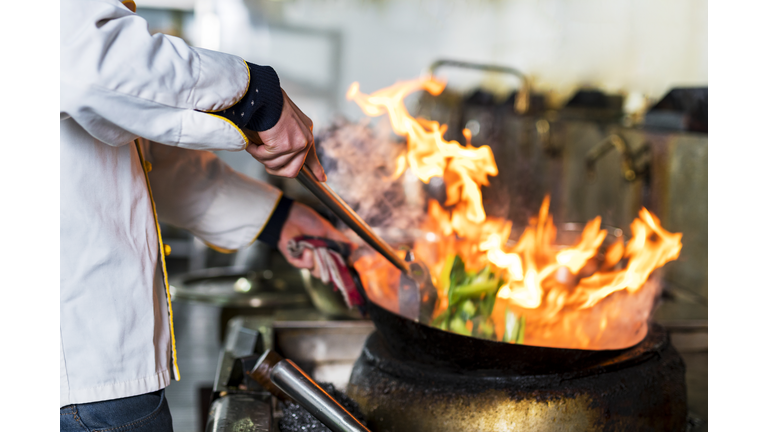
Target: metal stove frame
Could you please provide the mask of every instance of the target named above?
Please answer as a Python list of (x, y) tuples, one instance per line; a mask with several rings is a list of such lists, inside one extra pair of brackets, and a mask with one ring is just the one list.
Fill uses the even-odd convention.
[(307, 321), (270, 317), (237, 317), (229, 321), (225, 340), (218, 361), (212, 399), (205, 432), (278, 432), (278, 421), (282, 414), (274, 397), (255, 382), (246, 380), (246, 385), (235, 386), (233, 376), (237, 376), (244, 360), (257, 357), (267, 349), (273, 349), (285, 357), (294, 361), (314, 379), (321, 382), (331, 382), (336, 388), (345, 389), (354, 363), (360, 355), (365, 341), (374, 328), (372, 322), (359, 320), (349, 321), (319, 320)]

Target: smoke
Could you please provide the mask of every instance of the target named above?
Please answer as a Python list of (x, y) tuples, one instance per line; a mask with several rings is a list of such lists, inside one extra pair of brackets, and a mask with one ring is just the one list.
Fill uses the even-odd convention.
[(413, 238), (418, 235), (418, 229), (425, 215), (425, 197), (423, 184), (408, 170), (395, 178), (398, 157), (406, 152), (406, 144), (403, 139), (393, 134), (388, 121), (371, 122), (368, 118), (356, 123), (338, 117), (329, 127), (318, 132), (315, 139), (320, 160), (326, 171), (329, 186), (339, 195), (372, 227), (387, 240), (396, 242)]

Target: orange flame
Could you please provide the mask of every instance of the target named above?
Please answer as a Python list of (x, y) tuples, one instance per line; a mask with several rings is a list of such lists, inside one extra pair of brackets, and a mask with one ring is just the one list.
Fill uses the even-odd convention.
[[(587, 223), (578, 242), (564, 247), (556, 243), (557, 231), (549, 211), (549, 196), (544, 199), (537, 218), (533, 220), (513, 246), (507, 246), (513, 222), (497, 218), (488, 218), (483, 207), (481, 186), (488, 186), (488, 176), (497, 176), (498, 170), (491, 150), (488, 146), (472, 147), (470, 131), (464, 130), (467, 146), (442, 138), (448, 126), (410, 116), (402, 100), (409, 94), (422, 89), (435, 96), (443, 91), (445, 84), (430, 77), (398, 83), (369, 95), (360, 92), (358, 83), (352, 83), (346, 98), (355, 101), (369, 117), (388, 113), (394, 132), (407, 138), (407, 166), (425, 184), (433, 177), (442, 177), (446, 185), (447, 199), (444, 207), (430, 200), (423, 230), (431, 234), (432, 239), (418, 239), (413, 250), (429, 267), (439, 294), (436, 315), (448, 309), (448, 281), (435, 276), (444, 273), (447, 258), (455, 255), (462, 256), (468, 270), (478, 270), (489, 264), (504, 280), (497, 292), (491, 316), (498, 340), (504, 332), (508, 313), (526, 316), (525, 344), (567, 348), (612, 349), (630, 346), (643, 338), (656, 289), (648, 280), (654, 270), (677, 258), (681, 248), (681, 234), (670, 233), (662, 228), (657, 217), (644, 208), (630, 226), (633, 236), (625, 245), (621, 237), (606, 246), (607, 234), (598, 217)], [(371, 270), (364, 278), (367, 288), (374, 287), (373, 298), (386, 299), (392, 306), (395, 281), (390, 273), (394, 267), (375, 265), (371, 261), (355, 265), (364, 272)], [(466, 327), (470, 332), (475, 324), (467, 320)]]
[(404, 173), (407, 168), (407, 161), (406, 152), (402, 152), (396, 159), (396, 165), (395, 170), (392, 175), (386, 177), (387, 180), (392, 181), (396, 180)]
[[(468, 142), (466, 147), (455, 141), (447, 141), (442, 138), (446, 128), (437, 122), (414, 118), (410, 116), (403, 102), (404, 97), (415, 91), (424, 89), (435, 96), (443, 91), (445, 84), (431, 77), (398, 83), (369, 95), (360, 93), (358, 82), (352, 84), (347, 93), (347, 98), (356, 102), (368, 116), (378, 116), (388, 112), (394, 133), (407, 137), (407, 159), (409, 167), (422, 182), (427, 183), (434, 177), (443, 177), (447, 187), (447, 199), (445, 205), (461, 208), (459, 212), (472, 222), (479, 223), (485, 220), (485, 211), (483, 207), (480, 186), (488, 184), (488, 176), (496, 176), (498, 172), (490, 147), (486, 146), (475, 148)], [(460, 234), (462, 225), (457, 221), (454, 230)], [(465, 137), (469, 137), (469, 132), (465, 130)]]

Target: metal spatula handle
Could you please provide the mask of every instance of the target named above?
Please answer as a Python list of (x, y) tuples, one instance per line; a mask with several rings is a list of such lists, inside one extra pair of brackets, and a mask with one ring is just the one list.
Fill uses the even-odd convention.
[(361, 219), (357, 213), (353, 210), (332, 190), (324, 183), (318, 181), (312, 172), (304, 165), (296, 178), (303, 185), (349, 227), (363, 240), (383, 256), (405, 274), (410, 274), (411, 269), (408, 263), (397, 255), (396, 251), (377, 235), (366, 222)]

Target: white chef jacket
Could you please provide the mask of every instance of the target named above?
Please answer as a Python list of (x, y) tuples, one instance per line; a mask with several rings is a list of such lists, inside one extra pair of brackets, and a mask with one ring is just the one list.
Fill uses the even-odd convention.
[(223, 250), (235, 250), (253, 242), (273, 212), (281, 194), (278, 189), (235, 172), (207, 150), (242, 151), (248, 143), (244, 133), (228, 120), (201, 111), (218, 111), (232, 106), (245, 94), (250, 78), (246, 63), (238, 57), (187, 46), (180, 38), (149, 34), (146, 22), (116, 0), (62, 0), (60, 16), (60, 147), (60, 245), (60, 406), (138, 395), (158, 390), (180, 377), (176, 360), (171, 307), (158, 219), (189, 230), (209, 244)]

